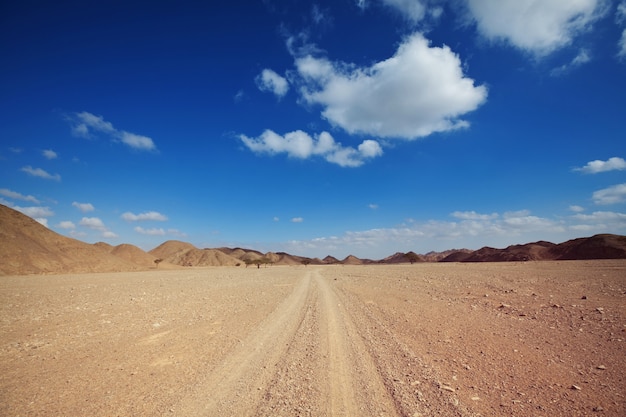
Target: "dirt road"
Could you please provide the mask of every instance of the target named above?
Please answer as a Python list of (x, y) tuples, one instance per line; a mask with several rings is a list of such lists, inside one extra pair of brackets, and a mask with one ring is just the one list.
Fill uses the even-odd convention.
[(526, 415), (543, 416), (624, 415), (626, 411), (626, 348), (626, 261), (554, 262), (513, 264), (289, 267), (251, 268), (214, 268), (131, 273), (0, 278), (0, 416), (84, 415), (95, 416), (161, 415), (186, 416), (456, 416)]

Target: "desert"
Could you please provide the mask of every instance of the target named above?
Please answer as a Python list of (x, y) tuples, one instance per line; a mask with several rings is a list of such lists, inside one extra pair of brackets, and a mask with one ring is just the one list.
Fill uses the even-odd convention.
[(7, 416), (459, 416), (621, 416), (626, 414), (626, 261), (622, 236), (602, 235), (556, 244), (542, 242), (505, 248), (420, 255), (399, 253), (378, 262), (350, 257), (342, 261), (329, 257), (322, 260), (236, 248), (199, 249), (185, 242), (169, 241), (147, 253), (131, 245), (86, 244), (57, 234), (16, 211), (0, 205), (0, 319), (0, 415)]
[(620, 260), (499, 263), (431, 263), (392, 265), (277, 266), (260, 268), (215, 267), (111, 273), (5, 276), (0, 281), (1, 336), (0, 364), (0, 414), (7, 416), (91, 415), (256, 416), (529, 416), (554, 416), (621, 415), (625, 414), (626, 261)]

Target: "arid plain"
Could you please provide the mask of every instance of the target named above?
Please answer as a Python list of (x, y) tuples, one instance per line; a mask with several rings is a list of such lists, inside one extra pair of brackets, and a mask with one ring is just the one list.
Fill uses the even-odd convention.
[(500, 263), (427, 263), (392, 265), (271, 266), (259, 268), (215, 267), (90, 274), (3, 276), (0, 282), (0, 416), (425, 416), (626, 416), (626, 260)]

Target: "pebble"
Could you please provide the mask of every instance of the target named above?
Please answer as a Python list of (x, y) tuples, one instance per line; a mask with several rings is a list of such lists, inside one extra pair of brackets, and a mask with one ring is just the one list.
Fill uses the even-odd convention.
[(605, 365), (600, 365), (596, 367), (596, 369), (601, 370), (605, 370), (607, 369)]
[(572, 385), (571, 388), (571, 389), (576, 390), (581, 390), (581, 387), (580, 387), (576, 385)]

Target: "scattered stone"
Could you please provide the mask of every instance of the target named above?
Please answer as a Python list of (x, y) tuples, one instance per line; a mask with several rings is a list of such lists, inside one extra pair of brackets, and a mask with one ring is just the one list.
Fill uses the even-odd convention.
[(581, 298), (582, 300), (586, 300), (587, 298), (586, 294), (585, 296), (584, 294)]
[(596, 367), (596, 369), (601, 370), (605, 370), (607, 369), (605, 365), (600, 365)]
[(576, 385), (572, 385), (571, 388), (573, 390), (581, 390), (581, 387), (580, 387)]
[(470, 398), (472, 399), (470, 400), (475, 401), (479, 401), (480, 399), (480, 397), (476, 396)]
[(455, 392), (455, 389), (449, 386), (445, 385), (441, 385), (441, 389), (447, 391), (451, 392)]
[(595, 412), (600, 412), (604, 411), (603, 407), (599, 406), (595, 407), (594, 406), (592, 410)]
[(597, 311), (602, 314), (604, 314), (604, 308), (602, 307), (597, 307), (596, 310)]

